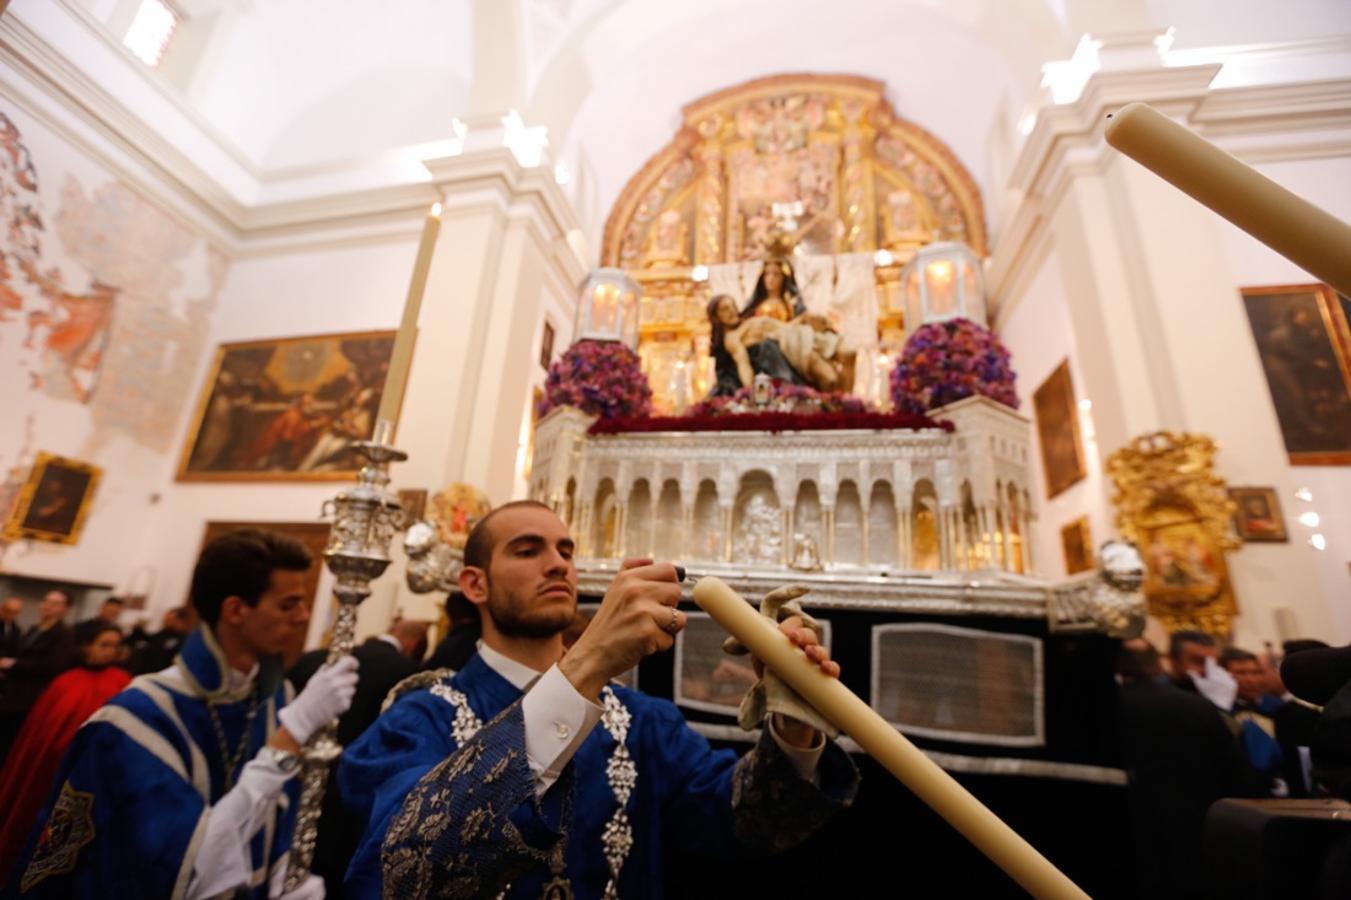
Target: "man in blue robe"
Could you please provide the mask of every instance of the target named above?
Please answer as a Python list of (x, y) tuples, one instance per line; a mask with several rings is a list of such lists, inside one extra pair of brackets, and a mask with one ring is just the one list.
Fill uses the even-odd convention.
[(53, 793), (7, 889), (8, 896), (66, 898), (199, 898), (223, 896), (309, 900), (323, 897), (323, 883), (313, 876), (288, 895), (282, 889), (298, 802), (299, 748), (316, 729), (346, 710), (356, 686), (356, 664), (350, 657), (318, 672), (295, 700), (281, 677), (280, 651), (310, 619), (303, 583), (312, 558), (300, 543), (271, 531), (243, 530), (223, 535), (204, 548), (193, 575), (192, 601), (202, 620), (169, 669), (137, 678), (82, 726), (63, 759)]
[[(739, 760), (732, 751), (716, 751), (686, 724), (674, 704), (608, 683), (649, 654), (670, 649), (686, 618), (676, 607), (682, 594), (675, 566), (627, 560), (588, 628), (564, 656), (561, 634), (576, 612), (576, 572), (568, 529), (546, 505), (522, 501), (501, 507), (477, 524), (466, 543), (460, 588), (482, 614), (483, 638), (479, 652), (454, 678), (427, 672), (410, 680), (380, 719), (346, 751), (337, 769), (337, 782), (348, 811), (368, 824), (345, 883), (350, 895), (364, 898), (483, 897), (661, 897), (665, 865), (784, 849), (801, 840), (854, 797), (859, 776), (847, 754), (808, 725), (782, 717), (772, 717), (754, 750)], [(838, 667), (798, 618), (780, 626), (827, 674), (838, 676)]]

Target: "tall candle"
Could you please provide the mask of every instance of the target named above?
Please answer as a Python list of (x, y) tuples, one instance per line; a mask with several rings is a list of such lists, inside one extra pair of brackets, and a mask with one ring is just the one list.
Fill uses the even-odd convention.
[(693, 587), (694, 600), (835, 726), (848, 735), (1031, 894), (1039, 898), (1087, 900), (1088, 895), (838, 680), (825, 675), (784, 635), (719, 578), (706, 576)]
[(441, 203), (433, 204), (426, 218), (399, 329), (395, 341), (377, 416), (376, 442), (388, 442), (392, 437), (393, 424), (400, 409), (411, 363), (412, 350), (430, 266), (440, 226)]
[(1106, 142), (1344, 294), (1351, 295), (1351, 226), (1279, 185), (1186, 128), (1144, 104), (1134, 102), (1109, 116), (1105, 134)]

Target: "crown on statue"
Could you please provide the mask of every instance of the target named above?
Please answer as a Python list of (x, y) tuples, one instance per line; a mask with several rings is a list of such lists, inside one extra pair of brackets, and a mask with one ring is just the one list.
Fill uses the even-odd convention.
[(792, 255), (797, 242), (795, 236), (787, 234), (781, 227), (775, 226), (768, 234), (764, 245), (767, 261), (774, 260), (787, 265), (787, 261)]

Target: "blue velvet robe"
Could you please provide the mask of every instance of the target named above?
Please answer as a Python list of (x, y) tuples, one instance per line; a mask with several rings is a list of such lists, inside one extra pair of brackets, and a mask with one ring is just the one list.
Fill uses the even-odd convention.
[[(231, 753), (239, 746), (252, 695), (237, 698), (229, 695), (228, 663), (208, 627), (202, 626), (188, 638), (175, 662), (188, 685), (157, 675), (140, 676), (82, 725), (61, 763), (53, 793), (7, 887), (6, 896), (67, 898), (176, 898), (184, 896), (204, 836), (209, 808), (225, 794), (224, 762), (204, 698), (219, 699), (216, 709)], [(240, 896), (266, 898), (271, 870), (286, 861), (298, 806), (299, 779), (289, 781), (277, 810), (252, 841), (253, 882)], [(239, 769), (266, 743), (277, 726), (277, 711), (288, 699), (279, 659), (262, 663), (255, 684), (262, 698)]]
[[(559, 779), (540, 799), (526, 757), (520, 691), (476, 656), (447, 684), (466, 695), (470, 708), (486, 725), (461, 748), (452, 736), (456, 707), (426, 687), (404, 694), (343, 754), (335, 777), (348, 812), (369, 824), (345, 880), (349, 897), (493, 897), (509, 883), (508, 897), (537, 898), (551, 873), (540, 857), (564, 838), (566, 875), (577, 898), (600, 897), (610, 876), (601, 836), (618, 805), (605, 773), (616, 744), (602, 723), (595, 726)], [(740, 760), (729, 750), (716, 751), (687, 725), (674, 704), (614, 685), (612, 689), (632, 717), (625, 743), (637, 768), (637, 783), (626, 808), (635, 840), (621, 871), (617, 892), (623, 898), (662, 896), (663, 866), (743, 853), (782, 850), (801, 840), (854, 797), (859, 777), (848, 755), (831, 742), (818, 767), (819, 788), (802, 778), (766, 731), (756, 748)]]

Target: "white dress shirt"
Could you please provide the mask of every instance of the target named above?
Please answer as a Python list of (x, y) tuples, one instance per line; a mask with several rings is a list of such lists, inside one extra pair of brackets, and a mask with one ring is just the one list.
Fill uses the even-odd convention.
[[(543, 795), (554, 783), (600, 719), (603, 708), (582, 696), (555, 664), (542, 674), (530, 667), (509, 658), (480, 641), (477, 650), (485, 664), (525, 694), (522, 705), (528, 763), (536, 779), (537, 794)], [(804, 750), (788, 744), (770, 723), (771, 735), (804, 779), (815, 780), (816, 770), (825, 746), (824, 737), (819, 735), (816, 746)]]

